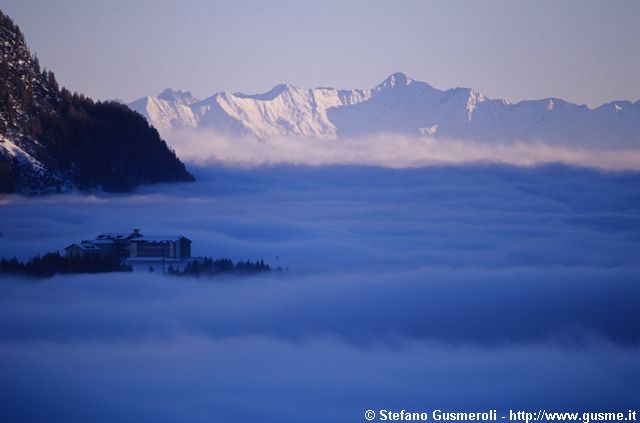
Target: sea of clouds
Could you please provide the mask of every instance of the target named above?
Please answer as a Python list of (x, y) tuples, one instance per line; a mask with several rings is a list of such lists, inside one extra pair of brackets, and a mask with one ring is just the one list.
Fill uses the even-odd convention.
[(200, 167), (192, 165), (198, 183), (146, 187), (131, 195), (62, 195), (32, 198), (5, 196), (0, 201), (0, 256), (25, 258), (109, 231), (125, 232), (135, 227), (147, 234), (185, 235), (193, 240), (193, 254), (265, 261), (288, 268), (288, 272), (246, 278), (186, 279), (148, 273), (60, 276), (40, 281), (0, 275), (0, 414), (9, 421), (238, 422), (363, 422), (365, 410), (498, 410), (623, 411), (640, 406), (640, 318), (640, 173), (628, 171), (607, 171), (559, 165), (517, 167), (497, 164), (431, 165), (426, 167), (345, 165), (274, 164), (258, 166), (243, 153), (244, 166), (211, 165), (222, 158), (203, 155)]
[(583, 145), (577, 141), (551, 144), (542, 142), (521, 141), (503, 142), (486, 142), (393, 134), (380, 134), (359, 138), (340, 137), (335, 139), (323, 139), (287, 137), (274, 137), (262, 140), (251, 136), (242, 137), (232, 136), (204, 128), (182, 128), (164, 134), (173, 149), (185, 160), (199, 164), (222, 163), (249, 166), (269, 164), (329, 165), (365, 165), (398, 168), (420, 167), (445, 164), (453, 165), (486, 163), (503, 164), (529, 167), (555, 163), (608, 170), (640, 170), (640, 147), (615, 146), (603, 138), (602, 142)]

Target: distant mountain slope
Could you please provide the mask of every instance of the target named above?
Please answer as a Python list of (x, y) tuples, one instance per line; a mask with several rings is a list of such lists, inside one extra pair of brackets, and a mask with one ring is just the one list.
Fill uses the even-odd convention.
[(188, 103), (177, 98), (180, 92), (167, 89), (159, 97), (146, 97), (133, 102), (128, 106), (146, 117), (149, 122), (165, 134), (172, 129), (186, 127), (207, 127), (237, 135), (252, 134), (260, 138), (287, 135), (309, 136), (323, 138), (336, 136), (336, 128), (328, 118), (327, 111), (331, 108), (354, 104), (367, 98), (367, 93), (361, 90), (343, 91), (322, 88), (306, 90), (282, 84), (263, 94), (249, 95), (237, 93), (219, 93), (200, 101), (194, 99)]
[(252, 135), (263, 139), (278, 136), (313, 137), (317, 138), (360, 137), (380, 133), (398, 133), (490, 142), (533, 141), (594, 147), (602, 146), (619, 148), (640, 146), (640, 102), (616, 101), (592, 109), (555, 98), (524, 101), (512, 104), (503, 100), (490, 99), (471, 88), (437, 89), (424, 82), (412, 80), (402, 73), (395, 73), (373, 89), (365, 90), (338, 90), (330, 88), (303, 89), (282, 84), (263, 94), (250, 95), (224, 92), (199, 101), (188, 95), (189, 101), (183, 101), (180, 93), (167, 89), (158, 97), (147, 97), (129, 104), (168, 137), (172, 129), (183, 127), (210, 128), (235, 135)]
[(100, 103), (58, 87), (53, 73), (41, 70), (38, 60), (32, 56), (18, 27), (0, 10), (0, 192), (19, 192), (32, 194), (73, 190), (103, 189), (109, 191), (127, 191), (146, 183), (193, 180), (193, 178), (153, 128), (141, 117), (125, 106), (114, 102)]

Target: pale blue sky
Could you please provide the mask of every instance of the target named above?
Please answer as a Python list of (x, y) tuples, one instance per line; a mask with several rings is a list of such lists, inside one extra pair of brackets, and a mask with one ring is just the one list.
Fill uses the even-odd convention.
[(53, 70), (63, 85), (97, 98), (121, 98), (127, 101), (171, 87), (190, 90), (200, 98), (218, 91), (264, 92), (281, 81), (304, 87), (369, 88), (397, 70), (441, 88), (472, 86), (490, 97), (516, 100), (554, 96), (593, 106), (615, 99), (640, 100), (640, 1), (309, 1), (101, 0), (0, 0), (0, 8), (19, 24), (42, 64)]

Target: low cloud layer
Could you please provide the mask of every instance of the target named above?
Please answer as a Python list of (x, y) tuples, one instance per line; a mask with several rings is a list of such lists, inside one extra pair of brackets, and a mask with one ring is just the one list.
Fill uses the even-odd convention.
[(490, 165), (438, 166), (400, 169), (360, 166), (279, 166), (250, 167), (193, 167), (197, 183), (147, 187), (132, 195), (69, 195), (32, 198), (5, 196), (0, 207), (0, 256), (27, 256), (56, 249), (105, 231), (125, 231), (137, 226), (146, 234), (182, 234), (192, 239), (194, 254), (264, 261), (289, 267), (288, 274), (214, 280), (173, 278), (149, 273), (61, 276), (39, 281), (3, 276), (0, 280), (0, 372), (3, 376), (0, 414), (12, 421), (133, 421), (137, 422), (362, 421), (365, 409), (463, 410), (520, 409), (625, 411), (637, 406), (640, 343), (638, 265), (640, 250), (640, 173), (608, 172), (554, 165), (530, 168)]
[(342, 138), (332, 140), (320, 139), (275, 138), (260, 140), (250, 137), (230, 137), (205, 129), (182, 129), (166, 134), (170, 144), (182, 159), (196, 164), (219, 163), (248, 166), (272, 164), (325, 165), (366, 165), (402, 168), (447, 164), (483, 163), (504, 164), (528, 167), (556, 163), (610, 170), (640, 170), (640, 150), (577, 147), (573, 145), (553, 145), (531, 142), (515, 142), (507, 144), (498, 144), (385, 134), (356, 139)]
[(358, 421), (366, 408), (478, 410), (486, 409), (623, 410), (634, 406), (636, 386), (640, 374), (637, 318), (638, 288), (633, 271), (515, 269), (509, 272), (439, 271), (427, 270), (410, 274), (365, 274), (216, 281), (176, 280), (157, 275), (59, 277), (37, 283), (9, 279), (3, 281), (0, 317), (0, 369), (4, 377), (3, 416), (15, 421), (211, 421)]

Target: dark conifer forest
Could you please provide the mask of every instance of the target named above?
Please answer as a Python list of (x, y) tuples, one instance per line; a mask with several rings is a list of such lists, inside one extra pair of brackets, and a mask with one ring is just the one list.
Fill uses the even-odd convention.
[(167, 273), (171, 274), (185, 276), (213, 276), (225, 274), (252, 274), (272, 271), (271, 267), (262, 260), (254, 262), (248, 261), (239, 261), (235, 263), (231, 260), (226, 258), (216, 259), (209, 257), (204, 257), (203, 261), (194, 260), (187, 264), (183, 271), (178, 271), (170, 267)]
[(85, 191), (99, 189), (110, 192), (122, 192), (131, 191), (141, 184), (193, 180), (193, 176), (187, 171), (184, 165), (142, 116), (117, 102), (98, 102), (64, 88), (60, 88), (53, 72), (41, 68), (39, 61), (27, 48), (24, 36), (16, 24), (0, 11), (0, 192), (17, 192), (31, 194), (77, 190)]
[(48, 253), (42, 256), (35, 256), (24, 262), (19, 261), (16, 258), (0, 260), (0, 274), (15, 274), (39, 278), (46, 277), (50, 277), (56, 274), (87, 273), (126, 272), (132, 271), (130, 267), (122, 264), (120, 259), (107, 257), (68, 257), (56, 253)]
[[(38, 255), (23, 262), (14, 257), (10, 259), (0, 258), (0, 274), (12, 274), (38, 278), (47, 278), (59, 274), (74, 274), (120, 272), (129, 272), (133, 269), (118, 257), (86, 256), (68, 256), (62, 255), (58, 252), (53, 252), (42, 255)], [(231, 260), (224, 258), (215, 260), (209, 257), (205, 257), (201, 260), (195, 259), (190, 261), (182, 270), (178, 270), (171, 265), (167, 266), (167, 274), (178, 276), (205, 277), (211, 277), (221, 275), (247, 275), (268, 272), (272, 271), (271, 267), (262, 260), (252, 262), (248, 260), (235, 263)], [(279, 267), (276, 271), (283, 271)]]

